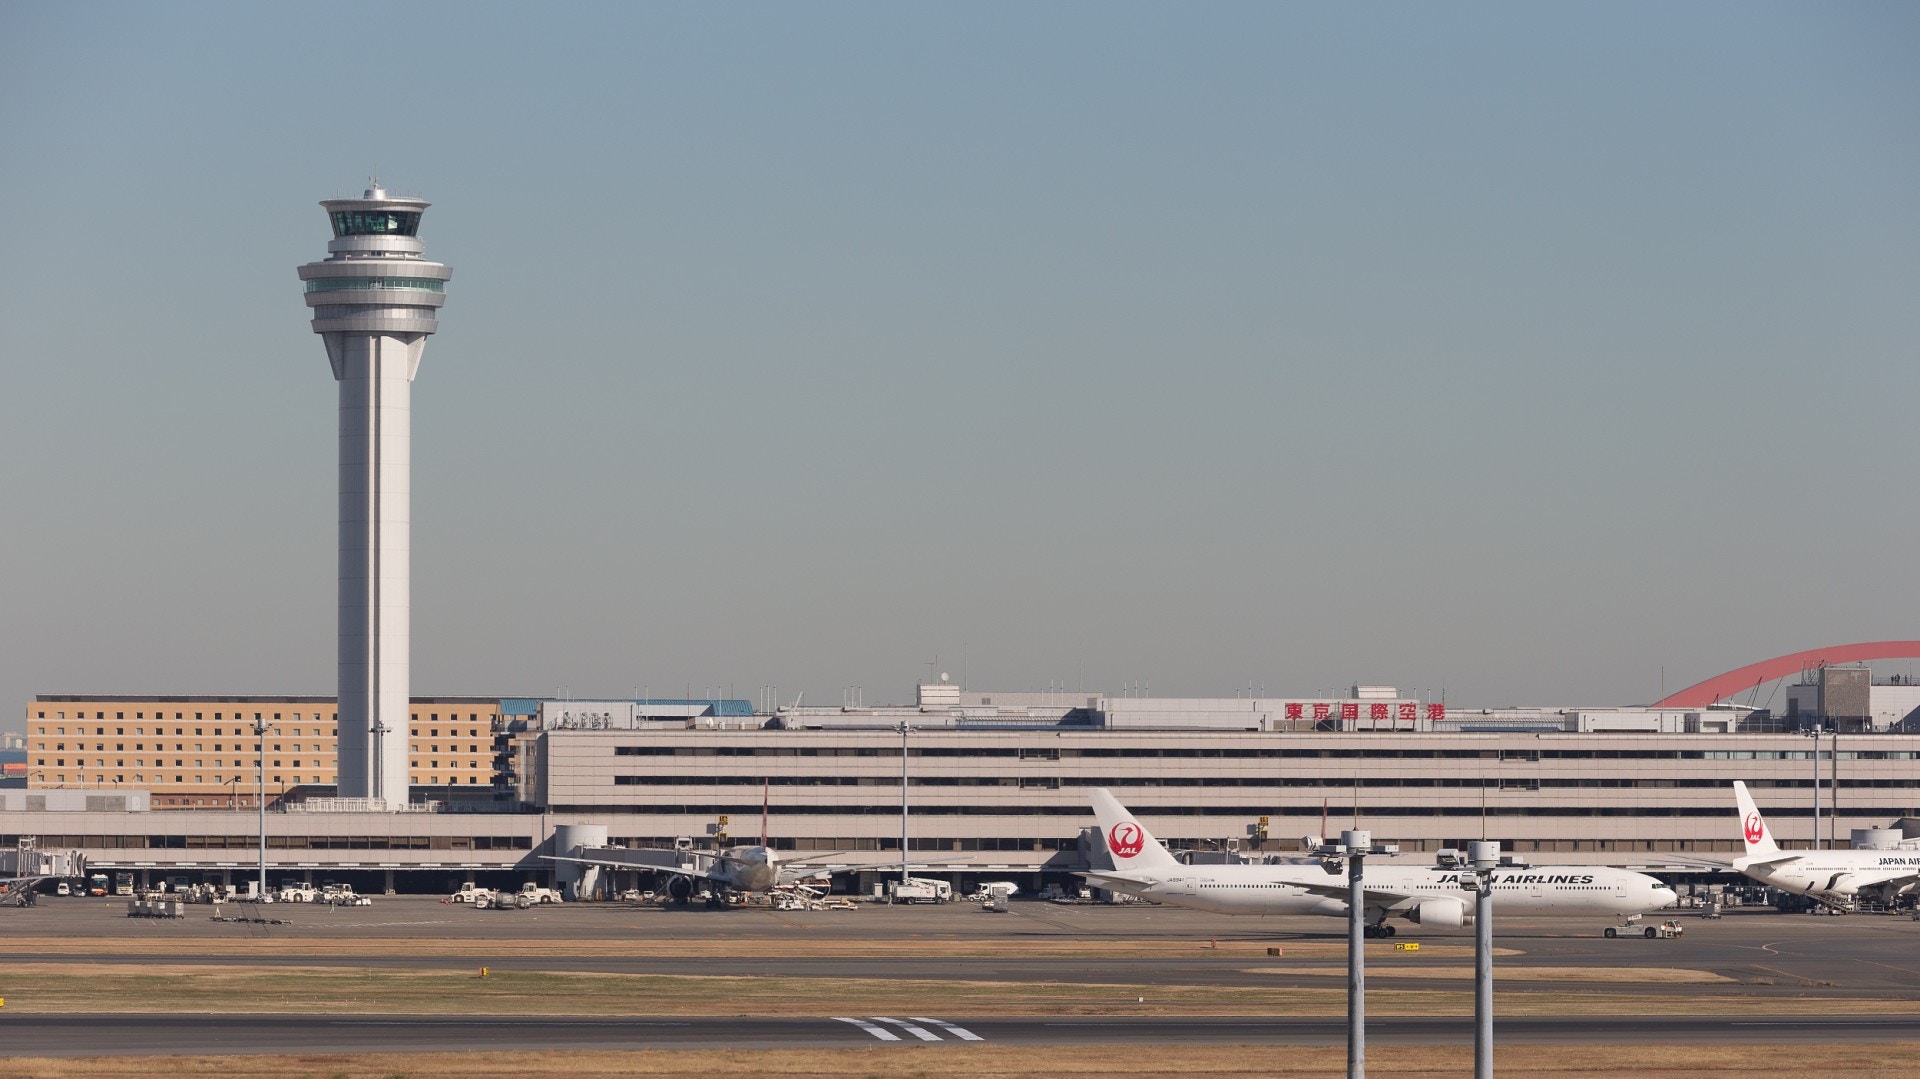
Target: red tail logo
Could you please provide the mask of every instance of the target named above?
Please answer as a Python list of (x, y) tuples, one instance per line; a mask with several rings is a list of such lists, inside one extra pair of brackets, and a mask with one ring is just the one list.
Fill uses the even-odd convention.
[(1763, 821), (1757, 811), (1746, 815), (1743, 824), (1743, 829), (1745, 841), (1750, 844), (1757, 844), (1764, 838), (1765, 832)]
[(1110, 849), (1114, 855), (1120, 858), (1131, 858), (1137, 856), (1144, 848), (1144, 833), (1140, 826), (1131, 821), (1124, 821), (1114, 827), (1108, 841)]

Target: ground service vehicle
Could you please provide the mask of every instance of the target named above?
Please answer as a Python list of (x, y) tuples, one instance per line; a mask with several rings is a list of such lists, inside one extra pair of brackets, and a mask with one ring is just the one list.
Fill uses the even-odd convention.
[(1604, 937), (1611, 939), (1618, 937), (1639, 935), (1648, 939), (1663, 938), (1677, 938), (1683, 936), (1684, 928), (1680, 922), (1673, 920), (1664, 921), (1655, 925), (1639, 926), (1640, 918), (1636, 915), (1623, 919), (1623, 925), (1607, 927), (1604, 931)]
[(543, 904), (557, 904), (563, 902), (563, 898), (560, 892), (555, 889), (543, 887), (533, 882), (525, 882), (517, 894), (527, 899), (532, 903)]

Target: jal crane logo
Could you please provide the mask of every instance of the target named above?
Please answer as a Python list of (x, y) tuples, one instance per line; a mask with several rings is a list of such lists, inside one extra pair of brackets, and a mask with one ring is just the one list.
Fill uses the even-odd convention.
[(1763, 821), (1757, 811), (1746, 815), (1743, 824), (1743, 829), (1745, 841), (1750, 844), (1757, 844), (1764, 838), (1765, 832)]
[(1114, 827), (1108, 841), (1110, 850), (1116, 857), (1127, 859), (1137, 856), (1144, 848), (1144, 831), (1138, 824), (1129, 820), (1121, 822)]

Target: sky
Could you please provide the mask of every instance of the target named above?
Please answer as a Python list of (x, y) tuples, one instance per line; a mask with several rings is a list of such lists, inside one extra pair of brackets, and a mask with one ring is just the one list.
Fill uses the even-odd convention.
[(1848, 641), (1916, 638), (1912, 557), (1920, 504), (1903, 486), (1920, 390), (1920, 7), (1906, 3), (1017, 4), (66, 4), (0, 0), (0, 513), (0, 700), (50, 693), (330, 693), (334, 690), (335, 388), (293, 271), (326, 255), (322, 198), (358, 195), (368, 179), (432, 200), (420, 237), (455, 276), (413, 392), (413, 693), (912, 700), (914, 683), (942, 670), (973, 688), (1309, 697), (1377, 683), (1462, 706), (1635, 704), (1762, 657)]

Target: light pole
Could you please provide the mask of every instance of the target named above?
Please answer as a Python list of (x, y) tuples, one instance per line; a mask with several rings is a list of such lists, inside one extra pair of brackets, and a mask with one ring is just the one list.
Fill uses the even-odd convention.
[(1499, 842), (1475, 841), (1469, 843), (1468, 862), (1473, 874), (1471, 879), (1462, 878), (1462, 886), (1474, 890), (1476, 941), (1475, 968), (1475, 1079), (1493, 1079), (1492, 929), (1494, 872), (1502, 862)]
[(1829, 751), (1830, 765), (1828, 828), (1828, 849), (1833, 850), (1837, 848), (1838, 786), (1838, 748), (1839, 724), (1837, 719), (1831, 734)]
[(252, 729), (257, 739), (256, 778), (256, 792), (258, 819), (258, 893), (255, 901), (264, 901), (267, 894), (266, 866), (267, 860), (267, 837), (264, 792), (264, 736), (270, 730), (279, 730), (256, 717)]
[(910, 866), (909, 845), (908, 736), (912, 727), (904, 720), (896, 727), (901, 736), (901, 813), (902, 843), (901, 884), (904, 889), (910, 882)]
[[(381, 718), (376, 718), (370, 729), (372, 736), (372, 775), (384, 776), (384, 757), (385, 741), (383, 736), (389, 729)], [(385, 811), (388, 807), (383, 804), (377, 807), (381, 811)], [(383, 783), (381, 797), (386, 795)], [(410, 787), (408, 797), (410, 801)]]
[(1817, 721), (1810, 731), (1802, 732), (1813, 738), (1812, 767), (1812, 834), (1810, 849), (1819, 850), (1820, 844), (1821, 799), (1819, 763), (1820, 759), (1820, 740), (1822, 728)]
[(1364, 1079), (1365, 1071), (1364, 943), (1367, 933), (1364, 881), (1364, 860), (1367, 855), (1393, 855), (1398, 853), (1398, 846), (1372, 844), (1370, 831), (1365, 830), (1344, 830), (1339, 843), (1323, 848), (1323, 866), (1330, 873), (1340, 873), (1340, 861), (1345, 860), (1349, 886), (1348, 949), (1348, 1038), (1347, 1079)]

